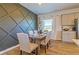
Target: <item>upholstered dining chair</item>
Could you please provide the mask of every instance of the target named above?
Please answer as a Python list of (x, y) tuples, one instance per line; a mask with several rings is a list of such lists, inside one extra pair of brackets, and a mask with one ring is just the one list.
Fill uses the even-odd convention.
[(50, 41), (50, 37), (51, 33), (49, 31), (46, 36), (46, 39), (41, 41), (41, 45), (45, 47), (45, 54), (46, 52), (46, 51), (49, 46)]
[(34, 34), (34, 32), (32, 31), (30, 31), (28, 32), (30, 41), (33, 42), (33, 38), (31, 38)]
[(28, 32), (31, 37), (34, 33), (33, 31), (32, 31), (30, 31)]
[(33, 43), (30, 43), (29, 39), (28, 34), (22, 33), (17, 33), (17, 36), (19, 41), (21, 53), (22, 55), (22, 51), (27, 52), (25, 53), (31, 54), (35, 49), (37, 55), (38, 52), (37, 49), (38, 51), (38, 45)]
[(34, 30), (34, 35), (38, 35), (38, 31), (36, 30)]

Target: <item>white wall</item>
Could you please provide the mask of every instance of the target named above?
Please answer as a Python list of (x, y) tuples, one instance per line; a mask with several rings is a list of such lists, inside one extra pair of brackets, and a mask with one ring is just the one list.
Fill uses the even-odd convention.
[(54, 19), (56, 23), (54, 24), (56, 25), (55, 29), (55, 33), (56, 37), (55, 35), (55, 40), (61, 40), (61, 30), (62, 32), (61, 27), (61, 16), (64, 14), (77, 13), (79, 12), (79, 8), (75, 8), (75, 9), (64, 10), (56, 12), (48, 13), (49, 14), (38, 15), (38, 25), (41, 23), (40, 20), (49, 19), (50, 18)]

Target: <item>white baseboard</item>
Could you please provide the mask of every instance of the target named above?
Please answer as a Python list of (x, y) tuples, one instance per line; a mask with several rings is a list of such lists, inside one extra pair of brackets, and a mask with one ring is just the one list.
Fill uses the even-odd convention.
[(16, 48), (19, 47), (19, 43), (18, 45), (14, 46), (11, 47), (2, 51), (0, 51), (0, 55), (2, 55), (3, 54)]

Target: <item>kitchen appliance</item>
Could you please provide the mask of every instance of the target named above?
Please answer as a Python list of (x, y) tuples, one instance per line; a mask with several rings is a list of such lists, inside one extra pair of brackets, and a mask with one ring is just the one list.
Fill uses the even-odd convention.
[(79, 23), (78, 19), (75, 19), (74, 22), (75, 25), (74, 28), (76, 32), (76, 39), (79, 39)]

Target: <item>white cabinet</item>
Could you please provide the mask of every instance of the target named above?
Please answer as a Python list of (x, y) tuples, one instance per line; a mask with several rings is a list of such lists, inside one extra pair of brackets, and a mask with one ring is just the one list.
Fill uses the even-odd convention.
[(67, 15), (62, 15), (62, 25), (74, 25), (74, 21), (75, 17), (73, 16), (76, 14), (65, 14)]
[(75, 13), (75, 19), (79, 19), (79, 13)]
[(63, 31), (62, 34), (62, 41), (67, 42), (74, 42), (71, 40), (76, 38), (76, 32), (74, 31)]

